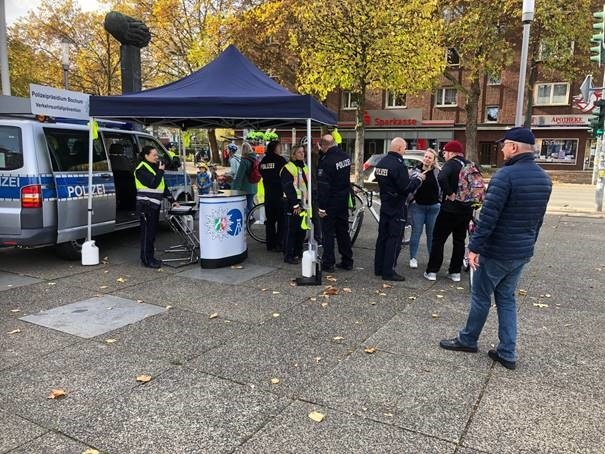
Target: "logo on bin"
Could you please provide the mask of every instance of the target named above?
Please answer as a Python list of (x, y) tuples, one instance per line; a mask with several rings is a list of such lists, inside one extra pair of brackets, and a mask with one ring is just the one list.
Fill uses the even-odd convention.
[(243, 220), (243, 216), (241, 211), (237, 209), (228, 210), (224, 208), (213, 210), (210, 215), (206, 217), (205, 226), (206, 224), (206, 231), (212, 240), (218, 240), (222, 241), (238, 235), (242, 232)]

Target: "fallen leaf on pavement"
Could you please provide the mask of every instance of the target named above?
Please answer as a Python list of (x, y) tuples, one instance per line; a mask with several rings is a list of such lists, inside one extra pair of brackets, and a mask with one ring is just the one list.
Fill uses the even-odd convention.
[(280, 382), (281, 381), (277, 378), (272, 378), (271, 381), (272, 384), (279, 384)]
[(56, 282), (49, 282), (48, 284), (49, 286), (53, 286), (56, 285)]
[(143, 383), (147, 383), (147, 382), (151, 381), (152, 377), (149, 375), (139, 375), (136, 377), (136, 381)]
[(551, 298), (552, 295), (547, 293), (548, 294), (543, 295), (547, 298)]
[(20, 309), (13, 309), (11, 310), (10, 311), (10, 312), (15, 313), (21, 312), (20, 311)]
[(310, 301), (317, 301), (317, 298), (316, 297), (312, 297), (311, 296)]
[(352, 289), (350, 288), (345, 288), (347, 287), (343, 288), (343, 292), (348, 293), (352, 293)]
[(338, 288), (330, 286), (324, 290), (323, 295), (337, 295), (338, 293)]
[(395, 416), (391, 413), (384, 413), (384, 416), (388, 417), (392, 417)]
[(218, 317), (218, 313), (214, 312), (216, 313), (213, 313), (209, 315), (209, 319), (213, 319), (217, 317)]
[(440, 299), (444, 298), (444, 295), (438, 294), (435, 296)]
[(21, 330), (19, 329), (15, 329), (7, 333), (10, 334), (16, 334), (21, 332)]
[(116, 280), (116, 282), (121, 283), (125, 283), (126, 281), (126, 279), (122, 277), (118, 277)]
[(267, 288), (261, 288), (261, 292), (264, 292), (268, 290)]
[(308, 414), (308, 416), (310, 419), (316, 422), (321, 422), (325, 419), (325, 415), (319, 412), (315, 411), (312, 412)]
[(533, 303), (533, 306), (540, 308), (548, 308), (549, 306), (548, 304), (542, 303)]
[(408, 299), (413, 301), (417, 299), (417, 297), (415, 296), (411, 296), (409, 297), (408, 298)]
[(368, 347), (364, 349), (364, 353), (365, 352), (369, 354), (375, 353), (376, 352), (376, 348), (374, 347)]
[(107, 307), (107, 310), (111, 310), (114, 308), (112, 307)]
[(109, 287), (107, 285), (103, 285), (98, 288), (103, 289), (105, 289)]
[(98, 450), (90, 448), (86, 450), (81, 454), (100, 454)]
[(289, 286), (293, 287), (297, 287), (297, 284), (296, 283), (291, 281), (290, 283), (289, 281)]
[(385, 290), (386, 289), (394, 287), (392, 285), (387, 283), (383, 283), (382, 286)]
[(336, 282), (337, 280), (338, 279), (333, 276), (330, 275), (326, 276), (326, 280), (332, 282)]
[(144, 301), (140, 299), (136, 300), (137, 303), (144, 303)]
[(165, 310), (166, 308), (168, 310), (173, 308), (173, 306), (172, 305), (169, 305), (165, 306)]
[(274, 313), (273, 312), (272, 316), (275, 317), (275, 318), (280, 316), (280, 313), (276, 313), (278, 312)]
[(380, 292), (377, 294), (380, 296), (386, 296), (386, 293)]
[(457, 286), (456, 289), (459, 290), (464, 290), (464, 287), (460, 286)]
[(377, 304), (376, 301), (370, 301), (369, 304), (372, 305), (376, 305)]
[(344, 337), (340, 336), (337, 336), (333, 337), (334, 342), (335, 341), (339, 341), (344, 339)]
[(243, 269), (243, 266), (241, 265), (235, 265), (231, 266), (231, 269)]
[(68, 396), (67, 395), (67, 393), (62, 389), (52, 389), (50, 393), (47, 397), (49, 399), (57, 399)]
[(315, 357), (314, 360), (317, 362), (315, 363), (319, 363), (321, 361), (321, 357), (317, 356), (319, 357)]
[(520, 296), (524, 296), (527, 295), (527, 291), (523, 289), (519, 289), (518, 293)]
[(280, 294), (280, 292), (278, 291), (272, 291), (272, 294), (277, 295), (275, 294)]
[(437, 313), (433, 313), (431, 314), (432, 318), (434, 318), (435, 319), (440, 317), (441, 316)]
[(325, 308), (326, 307), (328, 306), (328, 302), (324, 302), (320, 304), (322, 305), (321, 306)]
[(106, 338), (105, 343), (110, 344), (111, 344), (116, 342), (116, 339), (113, 339), (109, 338), (111, 339), (107, 339)]

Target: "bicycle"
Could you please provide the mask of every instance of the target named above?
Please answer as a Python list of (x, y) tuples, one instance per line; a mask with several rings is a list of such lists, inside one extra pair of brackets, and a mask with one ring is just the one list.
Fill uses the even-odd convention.
[[(365, 214), (366, 207), (378, 223), (379, 216), (373, 207), (373, 193), (355, 184), (352, 184), (352, 202), (349, 208), (349, 232), (351, 239), (351, 244), (354, 244), (360, 232)], [(266, 243), (266, 234), (265, 223), (266, 219), (264, 203), (257, 203), (250, 211), (247, 217), (246, 229), (251, 238), (261, 243)]]

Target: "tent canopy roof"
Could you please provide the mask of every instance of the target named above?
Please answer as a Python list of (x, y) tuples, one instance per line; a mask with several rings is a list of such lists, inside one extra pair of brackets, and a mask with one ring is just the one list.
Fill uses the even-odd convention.
[(90, 100), (90, 116), (135, 121), (147, 124), (170, 125), (185, 129), (190, 127), (255, 128), (304, 125), (309, 118), (314, 122), (330, 125), (336, 124), (336, 115), (310, 96), (294, 94), (274, 81), (240, 53), (235, 46), (231, 45), (214, 60), (199, 70), (184, 78), (163, 86), (139, 92), (115, 96), (92, 96)]

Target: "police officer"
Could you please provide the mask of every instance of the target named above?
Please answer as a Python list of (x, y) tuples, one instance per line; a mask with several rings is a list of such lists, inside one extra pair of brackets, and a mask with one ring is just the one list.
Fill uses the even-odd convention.
[(272, 141), (268, 144), (266, 153), (260, 163), (259, 168), (262, 178), (265, 193), (266, 237), (267, 241), (266, 244), (267, 250), (279, 252), (283, 251), (285, 213), (282, 198), (283, 193), (280, 175), (282, 168), (286, 165), (286, 161), (281, 155), (281, 145), (279, 141)]
[(173, 206), (178, 206), (164, 181), (164, 174), (165, 164), (159, 161), (157, 149), (152, 146), (144, 146), (140, 156), (141, 160), (134, 172), (135, 184), (137, 192), (137, 210), (139, 214), (140, 226), (140, 254), (142, 265), (151, 268), (161, 268), (162, 262), (154, 257), (154, 245), (162, 198), (167, 197)]
[(353, 270), (353, 256), (349, 231), (349, 210), (351, 158), (338, 147), (331, 135), (327, 134), (323, 136), (320, 142), (320, 148), (324, 153), (320, 156), (318, 166), (318, 196), (319, 216), (322, 221), (322, 240), (323, 248), (322, 269), (327, 272), (333, 272), (335, 264), (334, 237), (336, 237), (342, 261), (335, 266), (345, 270)]
[(406, 197), (411, 193), (421, 184), (425, 177), (423, 174), (418, 174), (410, 181), (408, 170), (403, 159), (407, 144), (403, 139), (398, 137), (392, 140), (388, 154), (381, 160), (375, 168), (375, 175), (379, 185), (381, 204), (378, 237), (376, 243), (374, 269), (376, 276), (382, 276), (382, 280), (395, 281), (405, 281), (404, 277), (395, 272), (397, 259), (401, 249), (401, 245), (406, 219)]
[(297, 146), (291, 156), (291, 160), (281, 169), (281, 183), (286, 205), (286, 228), (285, 251), (284, 262), (292, 264), (298, 264), (302, 255), (303, 245), (305, 233), (301, 223), (306, 222), (301, 215), (306, 215), (305, 211), (308, 207), (308, 186), (309, 170), (304, 161), (305, 155), (305, 150), (303, 146)]

